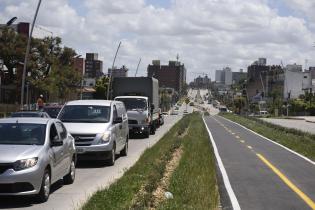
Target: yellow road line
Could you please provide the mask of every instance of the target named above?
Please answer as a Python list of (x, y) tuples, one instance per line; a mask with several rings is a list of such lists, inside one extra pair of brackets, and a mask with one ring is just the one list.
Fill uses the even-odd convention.
[(314, 210), (315, 210), (315, 202), (310, 199), (312, 198), (310, 198), (304, 193), (296, 186), (282, 173), (263, 156), (260, 154), (256, 154), (261, 160), (264, 163), (277, 175), (278, 175), (283, 182), (292, 190), (306, 203)]

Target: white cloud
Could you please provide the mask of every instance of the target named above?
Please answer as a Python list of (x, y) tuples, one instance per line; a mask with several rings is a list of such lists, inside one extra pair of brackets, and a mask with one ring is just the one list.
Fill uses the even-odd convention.
[[(135, 69), (139, 58), (142, 57), (142, 63), (140, 67), (140, 75), (145, 75), (147, 65), (154, 59), (161, 59), (162, 63), (166, 63), (170, 59), (175, 59), (178, 52), (182, 61), (186, 65), (188, 72), (208, 72), (213, 79), (215, 70), (230, 65), (235, 72), (240, 68), (246, 69), (247, 65), (259, 57), (267, 57), (271, 63), (279, 64), (282, 59), (284, 63), (304, 63), (304, 59), (308, 59), (310, 64), (315, 65), (315, 61), (311, 59), (315, 54), (311, 46), (315, 39), (310, 29), (308, 20), (294, 16), (282, 17), (277, 14), (277, 9), (270, 8), (265, 0), (173, 0), (171, 5), (168, 9), (155, 7), (151, 5), (146, 5), (144, 0), (127, 1), (121, 0), (102, 0), (76, 1), (82, 4), (80, 13), (74, 7), (70, 6), (68, 0), (57, 0), (51, 1), (43, 0), (38, 20), (38, 24), (54, 32), (54, 34), (62, 37), (65, 44), (76, 49), (81, 54), (88, 52), (97, 52), (104, 61), (104, 70), (110, 66), (118, 43), (122, 39), (122, 44), (117, 61), (118, 66), (125, 64), (131, 71)], [(4, 9), (0, 11), (0, 18), (8, 18), (17, 14), (20, 21), (31, 21), (37, 1), (32, 0), (2, 1), (0, 5)], [(307, 13), (309, 18), (313, 18), (313, 14), (308, 7), (315, 6), (306, 0), (284, 0), (289, 4)], [(189, 81), (196, 75), (188, 74)], [(82, 6), (85, 11), (82, 15)]]

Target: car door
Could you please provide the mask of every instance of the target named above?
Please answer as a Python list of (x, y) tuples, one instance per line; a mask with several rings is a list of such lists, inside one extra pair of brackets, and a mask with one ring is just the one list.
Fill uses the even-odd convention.
[(126, 139), (129, 135), (128, 120), (128, 118), (127, 113), (125, 107), (123, 103), (119, 104), (120, 106), (120, 110), (122, 118), (122, 140), (124, 146), (125, 144)]
[[(121, 127), (122, 129), (121, 123), (113, 123), (114, 129), (115, 138), (116, 142), (116, 151), (120, 150), (121, 148)], [(113, 106), (113, 122), (115, 122), (115, 121), (118, 117), (118, 113), (116, 104), (114, 105)]]
[(57, 130), (55, 123), (52, 123), (50, 127), (50, 133), (49, 133), (51, 149), (52, 153), (52, 170), (51, 174), (52, 178), (52, 182), (53, 182), (61, 178), (63, 172), (62, 168), (63, 154), (63, 145), (57, 145), (53, 142), (61, 141), (61, 139)]
[(62, 154), (61, 160), (61, 164), (60, 168), (62, 176), (66, 174), (68, 171), (71, 161), (71, 154), (69, 150), (69, 141), (66, 129), (64, 127), (61, 123), (62, 122), (55, 122), (58, 133), (60, 137), (60, 139), (63, 143), (62, 147), (62, 151), (61, 156)]

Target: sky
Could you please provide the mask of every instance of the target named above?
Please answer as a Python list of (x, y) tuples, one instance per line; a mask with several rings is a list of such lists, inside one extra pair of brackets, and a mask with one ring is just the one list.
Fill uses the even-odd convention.
[[(129, 69), (129, 76), (134, 76), (139, 59), (142, 59), (137, 76), (146, 76), (147, 66), (154, 60), (161, 60), (161, 64), (167, 64), (169, 60), (175, 60), (177, 53), (181, 62), (186, 65), (188, 82), (203, 73), (214, 79), (216, 70), (229, 66), (233, 71), (246, 70), (248, 66), (260, 57), (266, 57), (268, 64), (284, 65), (297, 63), (307, 67), (315, 65), (315, 1), (311, 0), (135, 0), (131, 1), (119, 0), (43, 0), (35, 27), (34, 35), (39, 37), (52, 34), (61, 37), (64, 45), (75, 49), (78, 54), (84, 55), (88, 52), (98, 53), (104, 64), (105, 73), (112, 64), (114, 55), (119, 42), (122, 42), (116, 62), (116, 66), (126, 65)], [(0, 22), (4, 23), (13, 16), (18, 17), (18, 22), (32, 22), (38, 0), (0, 0)]]

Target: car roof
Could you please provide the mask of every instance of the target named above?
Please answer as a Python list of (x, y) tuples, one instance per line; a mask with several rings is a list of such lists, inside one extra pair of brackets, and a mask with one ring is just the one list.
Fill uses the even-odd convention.
[(149, 97), (141, 96), (119, 96), (115, 97), (115, 99), (118, 98), (141, 98), (146, 99)]
[(35, 117), (37, 118), (31, 117), (32, 118), (26, 117), (14, 117), (12, 118), (6, 118), (0, 119), (0, 123), (22, 123), (39, 124), (47, 124), (50, 120), (54, 120), (56, 119), (44, 118), (39, 118)]
[(113, 101), (109, 100), (76, 100), (74, 101), (70, 101), (65, 104), (68, 105), (91, 105), (106, 106), (110, 106)]
[(20, 111), (16, 112), (13, 112), (13, 114), (18, 113), (32, 113), (30, 114), (35, 113), (33, 114), (38, 113), (45, 113), (47, 112), (39, 111)]

